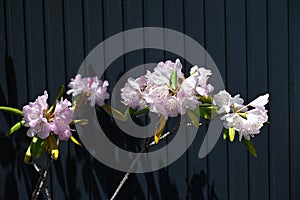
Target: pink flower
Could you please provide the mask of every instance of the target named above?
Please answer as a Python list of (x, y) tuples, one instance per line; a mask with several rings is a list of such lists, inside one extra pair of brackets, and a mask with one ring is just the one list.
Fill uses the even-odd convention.
[(44, 95), (40, 96), (36, 99), (34, 103), (30, 102), (29, 105), (24, 106), (23, 108), (23, 112), (25, 121), (25, 125), (26, 127), (30, 127), (28, 131), (27, 130), (27, 135), (30, 137), (37, 135), (41, 138), (47, 138), (50, 132), (50, 127), (46, 118), (45, 114), (48, 108), (47, 99), (48, 99), (48, 95), (46, 91), (44, 91)]
[(184, 77), (183, 73), (181, 72), (182, 66), (179, 59), (176, 59), (175, 63), (171, 61), (161, 62), (156, 66), (153, 73), (150, 73), (148, 70), (146, 77), (148, 79), (148, 83), (153, 83), (158, 85), (162, 85), (166, 84), (169, 85), (170, 83), (170, 78), (172, 74), (174, 71), (175, 70), (177, 71), (177, 75), (178, 79)]
[(210, 75), (212, 75), (211, 71), (202, 67), (199, 68), (196, 64), (196, 66), (193, 66), (190, 71), (190, 77), (195, 77), (197, 80), (196, 88), (195, 89), (198, 94), (202, 96), (208, 96), (213, 92), (214, 88), (211, 84), (207, 84), (207, 82), (209, 78)]
[(127, 82), (124, 87), (124, 88), (121, 89), (121, 98), (123, 99), (123, 103), (127, 106), (128, 106), (134, 109), (143, 109), (146, 105), (146, 103), (144, 97), (144, 92), (143, 92), (145, 88), (147, 83), (147, 79), (143, 76), (140, 77), (136, 79), (130, 78), (129, 78)]
[(71, 89), (67, 91), (68, 95), (72, 94), (72, 96), (83, 95), (85, 95), (90, 102), (90, 106), (95, 106), (95, 104), (102, 106), (106, 103), (103, 101), (109, 98), (109, 94), (107, 91), (107, 86), (109, 85), (108, 81), (104, 80), (106, 81), (99, 80), (97, 76), (93, 77), (81, 78), (81, 74), (77, 74), (74, 79), (72, 78), (70, 83), (68, 85)]
[(108, 81), (105, 80), (104, 83), (102, 80), (98, 80), (98, 77), (93, 77), (95, 78), (89, 78), (89, 83), (90, 93), (87, 99), (90, 100), (90, 106), (95, 106), (96, 103), (98, 106), (102, 106), (105, 104), (104, 101), (104, 100), (109, 98), (109, 94), (107, 91), (107, 86), (109, 85)]
[(81, 78), (81, 75), (79, 74), (77, 74), (74, 79), (72, 78), (70, 83), (68, 85), (69, 88), (73, 88), (67, 91), (67, 93), (68, 95), (73, 94), (71, 95), (76, 96), (84, 92), (88, 91), (89, 87), (89, 82), (87, 78)]
[(233, 108), (239, 109), (239, 108), (243, 107), (244, 100), (240, 98), (240, 96), (239, 94), (234, 96), (233, 99), (231, 96), (227, 91), (223, 90), (213, 96), (213, 104), (219, 107), (218, 113), (220, 114), (225, 112), (228, 113), (231, 111), (233, 111)]
[(58, 101), (55, 108), (53, 122), (50, 123), (51, 130), (56, 134), (59, 136), (60, 140), (68, 140), (71, 135), (71, 130), (69, 124), (73, 121), (74, 117), (74, 111), (68, 106), (71, 106), (71, 103), (66, 99), (64, 100)]

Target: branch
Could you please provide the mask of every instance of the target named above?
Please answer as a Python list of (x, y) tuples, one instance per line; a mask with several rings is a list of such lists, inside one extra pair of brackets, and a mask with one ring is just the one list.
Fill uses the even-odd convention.
[[(153, 141), (149, 144), (148, 145), (149, 139), (146, 143), (146, 144), (143, 149), (139, 152), (140, 154), (134, 159), (129, 168), (130, 169), (132, 169), (135, 165), (139, 158), (141, 157), (142, 153), (144, 153), (147, 149), (156, 144), (155, 141)], [(110, 199), (110, 200), (114, 200), (118, 194), (128, 178), (130, 174), (130, 172), (127, 172), (124, 176), (122, 180), (115, 191), (113, 195)], [(163, 135), (160, 138), (160, 140), (165, 138), (173, 132), (174, 130), (171, 132), (172, 131), (167, 132)], [(177, 130), (179, 126), (177, 126), (173, 129)], [(128, 171), (130, 171), (129, 169)]]
[(49, 157), (51, 156), (47, 156), (45, 162), (44, 168), (43, 169), (39, 169), (37, 165), (35, 163), (31, 163), (33, 164), (36, 171), (40, 172), (40, 176), (33, 192), (31, 200), (37, 200), (38, 197), (42, 188), (44, 187), (45, 188), (45, 192), (47, 197), (47, 200), (51, 200), (51, 197), (46, 180), (47, 175), (52, 162), (52, 158)]
[[(110, 200), (114, 200), (118, 194), (128, 178), (130, 174), (130, 172), (129, 172), (135, 165), (138, 160), (145, 151), (152, 146), (156, 144), (155, 141), (153, 141), (150, 143), (149, 144), (150, 139), (151, 138), (149, 138), (146, 143), (144, 147), (139, 153), (140, 153), (133, 161), (130, 166), (128, 171), (124, 176), (122, 180), (119, 184), (113, 195), (110, 199)], [(163, 135), (161, 136), (159, 142), (160, 140), (165, 138), (169, 135), (174, 132), (179, 128), (180, 124), (178, 124), (178, 125), (171, 130), (172, 131), (167, 132)], [(210, 121), (215, 119), (216, 117), (215, 115), (215, 117), (202, 123), (199, 123), (199, 126), (205, 125), (209, 123)], [(193, 125), (190, 123), (184, 123), (185, 125), (189, 126)]]

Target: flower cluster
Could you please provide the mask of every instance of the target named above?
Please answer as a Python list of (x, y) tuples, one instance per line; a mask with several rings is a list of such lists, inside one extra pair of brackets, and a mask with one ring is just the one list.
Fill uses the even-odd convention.
[(69, 124), (73, 121), (74, 115), (73, 110), (70, 108), (71, 104), (68, 100), (61, 99), (61, 101), (57, 101), (54, 112), (52, 112), (50, 108), (48, 111), (48, 105), (47, 103), (48, 95), (46, 91), (44, 91), (44, 95), (38, 97), (34, 102), (30, 102), (29, 105), (24, 106), (23, 109), (24, 118), (26, 127), (30, 127), (27, 132), (27, 135), (30, 137), (37, 135), (41, 138), (47, 138), (51, 132), (59, 136), (60, 140), (68, 140), (71, 135), (71, 130)]
[(104, 105), (104, 100), (109, 98), (109, 94), (107, 91), (107, 86), (109, 85), (108, 81), (104, 80), (106, 81), (99, 80), (97, 76), (93, 77), (82, 78), (80, 74), (77, 74), (74, 79), (73, 77), (68, 85), (71, 89), (67, 91), (68, 95), (72, 94), (72, 96), (76, 96), (80, 94), (81, 95), (87, 97), (87, 100), (91, 101), (90, 102), (90, 106), (95, 106), (96, 103), (99, 107)]
[[(218, 93), (219, 94), (214, 95), (213, 102), (214, 105), (218, 106), (218, 114), (224, 113), (226, 114), (220, 118), (225, 122), (223, 124), (225, 128), (229, 129), (231, 128), (239, 132), (239, 138), (240, 142), (244, 137), (246, 140), (250, 140), (250, 136), (254, 136), (256, 134), (260, 133), (260, 129), (268, 120), (267, 110), (265, 109), (265, 105), (268, 103), (269, 93), (259, 97), (253, 101), (246, 105), (244, 105), (244, 100), (238, 95), (232, 97), (227, 91), (223, 90)], [(249, 108), (253, 108), (249, 110)]]
[(197, 66), (192, 67), (189, 78), (185, 78), (182, 72), (182, 65), (178, 58), (175, 63), (171, 61), (161, 62), (154, 68), (154, 72), (147, 71), (146, 75), (134, 79), (130, 77), (125, 85), (121, 90), (121, 96), (125, 105), (131, 107), (131, 108), (140, 110), (149, 107), (151, 112), (157, 113), (159, 116), (163, 116), (166, 120), (169, 117), (175, 117), (186, 113), (187, 109), (193, 110), (201, 103), (198, 97), (201, 96), (208, 97), (213, 90), (213, 86), (206, 83), (211, 73), (211, 71), (204, 68), (200, 68)]

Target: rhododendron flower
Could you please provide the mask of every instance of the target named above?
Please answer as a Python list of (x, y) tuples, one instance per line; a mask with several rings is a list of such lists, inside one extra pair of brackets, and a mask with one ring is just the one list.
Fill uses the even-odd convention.
[(30, 137), (37, 135), (41, 138), (45, 138), (49, 136), (50, 131), (50, 127), (47, 119), (46, 118), (46, 113), (48, 109), (47, 98), (48, 100), (48, 95), (46, 91), (44, 91), (44, 95), (38, 97), (33, 103), (31, 102), (27, 105), (23, 107), (23, 112), (24, 116), (25, 124), (26, 127), (30, 127), (27, 132), (27, 135)]
[(148, 79), (148, 83), (152, 83), (160, 85), (170, 84), (170, 78), (172, 74), (174, 71), (175, 70), (177, 71), (177, 75), (178, 79), (179, 79), (185, 76), (183, 74), (181, 71), (182, 67), (182, 65), (179, 59), (176, 59), (175, 63), (174, 63), (171, 61), (161, 62), (154, 68), (154, 72), (152, 73), (151, 74), (148, 70), (146, 77)]
[(97, 76), (93, 77), (81, 78), (81, 74), (77, 74), (74, 80), (72, 77), (71, 81), (68, 86), (71, 89), (67, 91), (67, 94), (72, 94), (72, 96), (76, 96), (80, 94), (86, 97), (90, 102), (90, 106), (95, 106), (95, 104), (102, 106), (104, 105), (104, 100), (108, 99), (109, 98), (109, 94), (107, 91), (107, 86), (109, 85), (108, 81), (104, 80), (106, 81), (98, 80)]
[(147, 79), (143, 76), (140, 77), (136, 79), (130, 78), (129, 78), (127, 83), (126, 83), (124, 88), (121, 89), (121, 96), (124, 101), (123, 103), (128, 106), (134, 109), (143, 109), (146, 105), (143, 92), (142, 92), (145, 88), (147, 81)]
[(69, 124), (73, 121), (74, 117), (74, 111), (70, 108), (71, 104), (68, 100), (65, 99), (65, 100), (58, 101), (55, 108), (53, 122), (50, 123), (51, 130), (56, 134), (59, 136), (60, 140), (67, 140), (70, 138), (71, 134), (71, 130)]
[(78, 74), (74, 77), (76, 78), (72, 78), (71, 81), (68, 86), (69, 88), (73, 88), (67, 91), (67, 93), (68, 95), (73, 94), (71, 95), (76, 96), (84, 92), (88, 91), (89, 85), (89, 80), (86, 78), (81, 78), (81, 76), (82, 75)]
[(34, 103), (31, 102), (27, 105), (23, 107), (23, 111), (25, 122), (25, 127), (30, 127), (27, 132), (27, 134), (30, 138), (36, 135), (43, 139), (48, 137), (51, 132), (58, 135), (61, 140), (68, 140), (71, 135), (71, 130), (69, 124), (74, 120), (74, 114), (72, 109), (70, 108), (71, 104), (68, 100), (64, 100), (62, 99), (56, 103), (54, 113), (48, 113), (48, 106), (47, 102), (48, 96), (47, 92), (45, 90), (44, 95), (40, 96), (36, 99)]
[(147, 75), (135, 79), (129, 78), (125, 86), (121, 90), (121, 95), (124, 104), (134, 109), (144, 109), (147, 105), (150, 107), (150, 111), (163, 116), (167, 119), (169, 117), (174, 117), (185, 114), (187, 109), (189, 110), (193, 110), (201, 103), (199, 100), (199, 96), (209, 96), (213, 89), (211, 85), (206, 83), (211, 73), (211, 71), (204, 68), (199, 68), (198, 66), (194, 66), (191, 70), (191, 74), (189, 77), (185, 78), (182, 72), (182, 65), (179, 59), (176, 59), (175, 63), (171, 61), (162, 62), (158, 63), (153, 72), (147, 71)]
[[(213, 103), (219, 107), (218, 113), (220, 114), (225, 112), (226, 114), (220, 118), (225, 121), (223, 124), (225, 128), (234, 128), (239, 134), (239, 138), (240, 142), (244, 137), (246, 140), (250, 140), (250, 136), (252, 137), (256, 134), (260, 133), (260, 129), (262, 128), (264, 123), (268, 121), (267, 111), (264, 106), (268, 103), (269, 94), (264, 95), (259, 97), (250, 103), (246, 106), (243, 105), (244, 100), (237, 95), (233, 99), (230, 94), (224, 90), (214, 96)], [(255, 109), (247, 110), (248, 105), (253, 107)]]
[(228, 113), (234, 109), (232, 108), (237, 108), (237, 109), (241, 108), (244, 102), (244, 100), (240, 98), (240, 96), (239, 94), (234, 96), (232, 99), (232, 97), (227, 91), (223, 90), (218, 93), (219, 94), (214, 95), (213, 102), (213, 104), (218, 106), (219, 107), (218, 112), (220, 114), (225, 112)]
[(211, 71), (202, 67), (199, 68), (196, 64), (196, 66), (192, 67), (190, 71), (190, 73), (191, 77), (195, 77), (197, 80), (196, 90), (199, 95), (204, 96), (208, 96), (213, 92), (214, 88), (211, 84), (207, 84), (207, 82), (209, 78), (210, 75), (212, 75)]
[(90, 100), (90, 106), (95, 106), (96, 103), (98, 106), (102, 106), (105, 104), (104, 101), (104, 100), (109, 98), (109, 94), (107, 91), (107, 86), (109, 85), (108, 81), (105, 80), (104, 83), (102, 80), (98, 80), (98, 77), (93, 77), (95, 78), (89, 78), (90, 86), (89, 85), (90, 90), (89, 91), (89, 95), (87, 99)]

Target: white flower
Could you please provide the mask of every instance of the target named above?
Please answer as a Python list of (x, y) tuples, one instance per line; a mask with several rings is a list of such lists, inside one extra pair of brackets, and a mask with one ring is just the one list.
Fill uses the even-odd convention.
[(195, 77), (197, 80), (196, 88), (195, 89), (198, 94), (202, 96), (209, 96), (209, 95), (214, 89), (214, 88), (211, 84), (207, 84), (207, 82), (209, 78), (210, 75), (212, 75), (211, 71), (202, 67), (200, 68), (196, 65), (197, 66), (193, 66), (190, 71), (190, 77)]
[(181, 73), (182, 65), (179, 59), (176, 59), (175, 63), (169, 60), (169, 61), (157, 63), (159, 64), (154, 68), (154, 72), (152, 73), (148, 71), (147, 70), (146, 78), (148, 79), (148, 83), (153, 83), (159, 85), (169, 85), (170, 83), (170, 78), (172, 74), (174, 71), (175, 70), (177, 71), (177, 75), (178, 79), (182, 78), (184, 76), (182, 72)]
[(231, 114), (227, 114), (220, 118), (222, 119), (220, 120), (224, 120), (224, 123), (223, 124), (225, 128), (235, 128), (235, 130), (239, 131), (243, 129), (244, 123), (243, 119), (239, 114), (235, 113), (229, 113)]
[(81, 78), (81, 76), (82, 75), (78, 74), (74, 77), (76, 78), (72, 78), (70, 83), (68, 85), (69, 88), (73, 88), (67, 91), (67, 93), (68, 95), (72, 94), (72, 96), (76, 96), (82, 93), (82, 92), (86, 92), (89, 88), (89, 82), (87, 78)]
[(269, 94), (264, 94), (266, 95), (262, 95), (257, 98), (248, 104), (251, 106), (254, 107), (262, 107), (266, 105), (269, 101)]
[(225, 128), (233, 128), (238, 132), (240, 142), (244, 137), (246, 140), (250, 140), (250, 137), (254, 137), (254, 135), (260, 133), (260, 129), (262, 128), (264, 123), (268, 121), (267, 111), (264, 106), (268, 103), (268, 94), (263, 96), (258, 97), (257, 99), (251, 102), (248, 106), (256, 107), (248, 111), (247, 110), (247, 106), (243, 106), (243, 100), (237, 94), (233, 99), (227, 91), (222, 91), (218, 93), (220, 94), (215, 95), (214, 100), (214, 104), (219, 107), (219, 113), (223, 113), (225, 110), (226, 114), (220, 120), (224, 120), (223, 124)]

